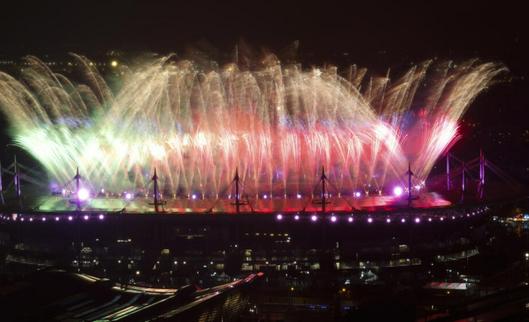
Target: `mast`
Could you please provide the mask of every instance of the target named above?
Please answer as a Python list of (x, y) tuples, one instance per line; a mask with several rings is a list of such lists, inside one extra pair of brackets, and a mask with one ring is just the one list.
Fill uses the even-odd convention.
[(412, 206), (411, 205), (412, 197), (412, 177), (414, 174), (411, 170), (411, 163), (409, 163), (408, 170), (406, 173), (408, 176), (408, 207)]
[(325, 213), (326, 211), (326, 202), (327, 204), (326, 197), (326, 182), (327, 178), (325, 174), (324, 166), (322, 166), (321, 178), (320, 178), (322, 185), (321, 197), (322, 203), (322, 213)]
[(446, 158), (446, 181), (447, 191), (450, 191), (451, 187), (450, 176), (450, 153), (447, 153)]
[(464, 200), (465, 190), (465, 185), (466, 177), (465, 179), (466, 164), (464, 161), (462, 164), (462, 170), (461, 187), (461, 202), (465, 201)]
[(480, 149), (479, 162), (479, 187), (478, 191), (480, 200), (483, 199), (484, 194), (485, 174), (485, 159), (484, 154), (482, 149)]
[(3, 206), (5, 203), (3, 192), (3, 184), (2, 179), (3, 169), (0, 160), (0, 201)]
[(19, 173), (17, 159), (15, 153), (14, 160), (14, 185), (16, 197), (18, 201), (19, 207), (20, 208), (22, 207), (21, 200), (21, 192), (20, 175)]
[(77, 167), (76, 174), (74, 177), (74, 178), (76, 185), (76, 206), (78, 211), (81, 210), (81, 202), (79, 194), (80, 190), (80, 183), (81, 177), (79, 171), (79, 167)]
[(239, 188), (239, 184), (240, 178), (238, 172), (238, 168), (236, 168), (235, 177), (234, 175), (235, 191), (235, 199), (236, 213), (239, 213), (240, 211), (240, 203)]
[(158, 193), (158, 178), (156, 168), (154, 168), (154, 174), (152, 178), (153, 183), (154, 197), (154, 203), (155, 212), (158, 213), (159, 211), (159, 207), (158, 209), (159, 204)]

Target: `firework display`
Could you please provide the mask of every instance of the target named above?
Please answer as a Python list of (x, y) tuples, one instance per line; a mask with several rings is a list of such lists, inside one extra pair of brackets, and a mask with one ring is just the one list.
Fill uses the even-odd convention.
[(42, 164), (51, 179), (63, 185), (70, 181), (77, 168), (94, 191), (146, 191), (155, 167), (158, 172), (161, 190), (169, 194), (209, 199), (226, 197), (237, 168), (246, 195), (257, 198), (283, 197), (290, 198), (313, 193), (323, 166), (335, 192), (353, 196), (357, 190), (382, 189), (403, 183), (409, 162), (415, 174), (414, 184), (422, 184), (429, 174), (436, 160), (458, 136), (458, 122), (474, 98), (491, 84), (505, 68), (501, 65), (473, 60), (459, 64), (429, 61), (413, 66), (392, 81), (389, 76), (369, 76), (365, 69), (352, 66), (342, 73), (331, 67), (305, 69), (295, 64), (282, 65), (275, 57), (265, 59), (256, 68), (244, 69), (235, 64), (203, 66), (190, 60), (177, 60), (169, 55), (129, 67), (120, 65), (119, 85), (112, 89), (92, 62), (83, 56), (73, 55), (78, 67), (74, 77), (56, 73), (36, 57), (25, 57), (26, 65), (17, 77), (0, 72), (0, 108), (8, 119), (13, 140)]

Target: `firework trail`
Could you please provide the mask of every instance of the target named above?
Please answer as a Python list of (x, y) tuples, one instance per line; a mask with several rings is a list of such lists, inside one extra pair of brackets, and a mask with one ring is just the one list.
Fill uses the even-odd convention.
[(458, 122), (474, 98), (491, 84), (505, 69), (502, 65), (471, 60), (462, 64), (425, 62), (412, 67), (393, 83), (388, 76), (367, 78), (367, 70), (351, 66), (342, 78), (335, 67), (304, 69), (297, 65), (282, 66), (277, 59), (269, 58), (259, 67), (251, 70), (241, 69), (235, 64), (214, 68), (202, 68), (192, 61), (177, 61), (171, 56), (155, 59), (132, 68), (122, 67), (121, 88), (113, 92), (92, 63), (83, 56), (73, 55), (83, 77), (76, 82), (52, 70), (36, 57), (25, 57), (27, 65), (17, 78), (0, 71), (0, 108), (7, 116), (14, 141), (38, 160), (53, 179), (63, 183), (70, 180), (77, 167), (96, 187), (116, 191), (127, 189), (144, 189), (148, 184), (152, 169), (156, 166), (165, 192), (178, 195), (199, 194), (205, 198), (218, 197), (231, 182), (236, 167), (248, 193), (255, 195), (294, 196), (300, 193), (311, 194), (321, 168), (325, 167), (329, 179), (342, 193), (351, 193), (373, 182), (380, 187), (401, 181), (410, 161), (419, 181), (425, 180), (438, 157), (458, 135)]

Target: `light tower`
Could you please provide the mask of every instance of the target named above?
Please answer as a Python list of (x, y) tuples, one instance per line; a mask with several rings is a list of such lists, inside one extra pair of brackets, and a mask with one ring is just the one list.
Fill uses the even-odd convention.
[(484, 196), (485, 175), (485, 159), (484, 154), (482, 149), (480, 149), (479, 162), (479, 177), (478, 196), (480, 200), (482, 200)]
[(465, 175), (466, 169), (466, 164), (463, 160), (462, 165), (462, 169), (461, 186), (461, 198), (460, 202), (464, 202), (465, 190), (465, 183), (466, 179)]
[(153, 193), (154, 191), (153, 203), (156, 214), (157, 213), (159, 212), (159, 208), (158, 189), (158, 180), (157, 171), (155, 167), (154, 170), (154, 174), (152, 178), (153, 184)]
[(20, 175), (19, 173), (17, 159), (15, 153), (14, 160), (14, 176), (13, 178), (14, 182), (15, 194), (18, 201), (19, 207), (20, 208), (22, 207), (21, 198), (21, 186)]
[(75, 201), (77, 210), (80, 211), (81, 209), (81, 201), (80, 190), (81, 188), (80, 183), (81, 177), (79, 171), (79, 167), (77, 167), (76, 172), (76, 174), (73, 179), (75, 180), (76, 188), (76, 197)]
[(236, 169), (233, 181), (235, 186), (235, 201), (231, 204), (235, 205), (237, 215), (238, 214), (240, 213), (240, 207), (241, 205), (245, 205), (248, 203), (240, 200), (240, 178), (238, 172), (238, 168), (236, 168)]
[(409, 163), (408, 170), (406, 173), (406, 174), (408, 177), (408, 207), (411, 207), (412, 195), (412, 176), (414, 176), (414, 174), (411, 170), (411, 163)]
[(321, 196), (322, 206), (322, 213), (325, 213), (326, 209), (326, 202), (327, 204), (326, 197), (326, 184), (327, 176), (326, 178), (324, 167), (322, 166), (321, 178), (320, 178), (322, 186)]
[[(164, 212), (163, 205), (167, 203), (166, 202), (160, 198), (160, 194), (159, 190), (158, 181), (157, 171), (155, 167), (153, 176), (151, 180), (153, 181), (153, 202), (148, 204), (153, 205), (154, 205), (154, 209), (156, 213), (161, 212), (163, 212)], [(159, 206), (162, 206), (162, 207), (161, 211), (160, 210)]]
[(313, 202), (313, 203), (317, 204), (321, 203), (321, 209), (322, 213), (326, 213), (326, 206), (329, 202), (330, 203), (327, 199), (327, 182), (328, 178), (326, 176), (324, 167), (322, 166), (320, 179), (321, 185), (321, 199)]
[(447, 191), (450, 191), (451, 187), (450, 172), (450, 153), (447, 153), (446, 156), (446, 183)]
[(3, 206), (5, 203), (3, 192), (3, 184), (2, 179), (3, 169), (1, 163), (0, 161), (0, 201)]

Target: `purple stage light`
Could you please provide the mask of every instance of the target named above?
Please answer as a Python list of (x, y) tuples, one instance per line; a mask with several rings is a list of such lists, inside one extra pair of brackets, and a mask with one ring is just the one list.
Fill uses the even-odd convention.
[(88, 200), (88, 199), (90, 195), (88, 190), (84, 188), (80, 188), (78, 192), (77, 191), (77, 196), (80, 201), (84, 201)]
[(402, 195), (403, 193), (403, 188), (399, 186), (397, 186), (393, 188), (393, 194), (398, 197)]

